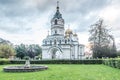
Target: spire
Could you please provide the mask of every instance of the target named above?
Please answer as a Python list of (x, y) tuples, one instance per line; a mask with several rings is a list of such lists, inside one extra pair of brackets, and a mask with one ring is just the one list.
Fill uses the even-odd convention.
[(57, 1), (56, 13), (55, 14), (53, 18), (59, 18), (57, 19), (62, 18), (62, 15), (59, 10), (59, 1)]
[(57, 7), (56, 8), (58, 12), (59, 10), (59, 1), (57, 1)]

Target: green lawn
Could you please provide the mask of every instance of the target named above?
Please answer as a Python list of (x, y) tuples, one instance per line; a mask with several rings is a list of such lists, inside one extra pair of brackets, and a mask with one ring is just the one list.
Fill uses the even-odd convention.
[(102, 65), (84, 65), (74, 64), (76, 65), (72, 64), (73, 65), (67, 64), (69, 65), (65, 64), (49, 64), (49, 65), (47, 64), (49, 68), (49, 69), (44, 71), (34, 72), (18, 73), (11, 73), (3, 72), (2, 69), (4, 66), (9, 66), (7, 65), (0, 65), (0, 80), (120, 80), (120, 70), (118, 69), (112, 68), (108, 66)]

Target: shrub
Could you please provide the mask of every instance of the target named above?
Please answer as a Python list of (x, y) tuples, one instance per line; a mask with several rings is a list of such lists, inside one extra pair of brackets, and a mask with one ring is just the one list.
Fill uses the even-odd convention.
[[(33, 64), (102, 64), (102, 60), (31, 60), (30, 63)], [(23, 60), (19, 61), (13, 60), (10, 62), (13, 64), (24, 64), (26, 62)]]
[(116, 61), (116, 68), (120, 69), (120, 59), (119, 59), (117, 60)]
[(112, 58), (110, 59), (105, 59), (103, 60), (103, 64), (106, 64), (104, 65), (110, 66), (115, 68), (119, 68), (120, 70), (120, 58)]
[(10, 63), (13, 64), (25, 64), (25, 60), (11, 60)]

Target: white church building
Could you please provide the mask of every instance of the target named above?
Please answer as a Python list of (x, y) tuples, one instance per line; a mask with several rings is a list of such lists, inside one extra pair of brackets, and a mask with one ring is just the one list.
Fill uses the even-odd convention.
[(75, 33), (72, 33), (74, 32), (70, 29), (68, 28), (66, 31), (64, 25), (65, 23), (64, 18), (63, 20), (62, 15), (59, 10), (59, 6), (57, 2), (56, 12), (51, 20), (51, 34), (50, 34), (43, 40), (42, 47), (42, 59), (73, 59), (71, 60), (76, 59), (83, 59), (84, 57), (84, 46), (83, 44), (79, 44), (78, 37), (79, 36)]

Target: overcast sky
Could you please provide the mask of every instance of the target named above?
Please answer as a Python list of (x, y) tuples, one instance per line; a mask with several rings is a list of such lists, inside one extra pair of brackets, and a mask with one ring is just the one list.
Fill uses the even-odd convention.
[[(48, 29), (49, 31), (51, 26), (50, 22), (51, 18), (52, 18), (56, 11), (56, 4), (57, 0), (0, 0), (0, 38), (2, 38), (10, 41), (15, 44), (22, 44), (20, 43), (29, 44), (37, 44), (41, 45), (42, 44), (42, 40), (48, 35)], [(78, 33), (79, 38), (79, 42), (86, 45), (87, 43), (88, 45), (88, 38), (89, 34), (88, 32), (90, 25), (94, 24), (95, 22), (99, 20), (99, 18), (103, 18), (106, 25), (110, 27), (107, 28), (111, 29), (111, 32), (110, 32), (115, 38), (117, 46), (119, 46), (120, 44), (120, 0), (59, 0), (60, 13), (61, 11), (63, 17), (65, 21), (65, 29), (69, 27), (67, 26), (70, 25), (70, 27), (73, 31)]]

